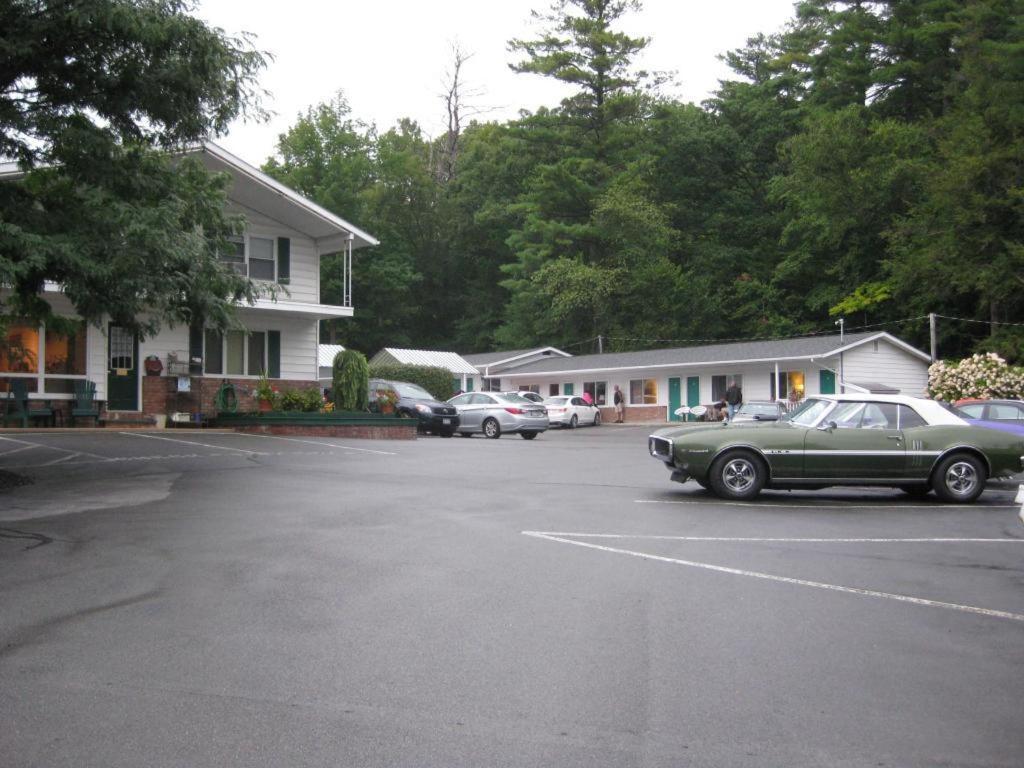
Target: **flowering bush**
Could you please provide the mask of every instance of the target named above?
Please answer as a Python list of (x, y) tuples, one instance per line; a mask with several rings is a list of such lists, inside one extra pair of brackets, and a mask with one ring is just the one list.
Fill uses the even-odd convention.
[(998, 398), (1021, 399), (1024, 395), (1024, 367), (1010, 367), (997, 353), (977, 354), (958, 362), (938, 361), (930, 366), (928, 390), (931, 397), (951, 402), (964, 398)]

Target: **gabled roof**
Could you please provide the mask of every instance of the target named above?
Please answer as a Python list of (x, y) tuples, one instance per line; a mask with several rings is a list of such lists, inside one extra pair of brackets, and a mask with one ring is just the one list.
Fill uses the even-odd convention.
[(318, 344), (318, 367), (329, 367), (333, 366), (335, 356), (340, 352), (345, 351), (345, 347), (338, 344)]
[(195, 153), (207, 168), (214, 171), (227, 171), (237, 180), (245, 180), (245, 184), (236, 183), (228, 196), (232, 201), (252, 210), (270, 217), (306, 235), (315, 241), (323, 254), (342, 250), (350, 236), (353, 248), (378, 245), (379, 241), (372, 236), (296, 192), (212, 142), (205, 141), (189, 152)]
[[(231, 201), (253, 211), (271, 218), (309, 237), (316, 242), (322, 254), (341, 251), (351, 237), (353, 249), (380, 244), (377, 239), (284, 185), (212, 142), (205, 141), (183, 152), (197, 156), (210, 171), (229, 172), (236, 181), (228, 196)], [(15, 162), (0, 163), (0, 179), (19, 177), (24, 174)]]
[(452, 352), (391, 348), (384, 348), (370, 360), (371, 365), (394, 361), (399, 364), (446, 368), (453, 373), (464, 374), (474, 374), (478, 373), (477, 369), (456, 353)]
[(885, 332), (868, 332), (858, 334), (834, 335), (722, 344), (632, 352), (597, 354), (564, 358), (547, 358), (501, 374), (507, 377), (554, 373), (641, 369), (695, 365), (720, 365), (829, 357), (872, 341), (882, 339), (927, 362), (930, 356)]
[(481, 353), (462, 356), (464, 359), (480, 369), (487, 367), (495, 367), (512, 363), (520, 359), (535, 355), (565, 357), (571, 357), (570, 354), (552, 346), (533, 348), (509, 351)]

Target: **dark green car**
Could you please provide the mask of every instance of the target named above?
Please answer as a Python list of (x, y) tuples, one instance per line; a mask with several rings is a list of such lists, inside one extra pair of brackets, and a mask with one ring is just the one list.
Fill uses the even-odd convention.
[(697, 423), (660, 430), (649, 437), (649, 454), (665, 463), (676, 482), (694, 481), (725, 499), (742, 500), (754, 498), (764, 488), (820, 488), (835, 485), (860, 485), (897, 487), (914, 496), (933, 492), (946, 502), (971, 503), (983, 492), (987, 478), (1008, 477), (1024, 470), (1024, 436), (972, 425), (935, 401), (896, 395), (842, 395), (810, 398), (786, 420), (775, 422)]

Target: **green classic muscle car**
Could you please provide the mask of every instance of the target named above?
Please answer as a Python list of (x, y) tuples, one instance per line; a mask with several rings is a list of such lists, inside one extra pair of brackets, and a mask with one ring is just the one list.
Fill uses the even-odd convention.
[(820, 488), (835, 485), (895, 486), (914, 496), (935, 492), (945, 502), (972, 503), (983, 492), (987, 478), (1010, 476), (1024, 470), (1024, 436), (972, 425), (934, 401), (898, 395), (840, 395), (809, 398), (783, 422), (708, 423), (700, 422), (660, 430), (648, 437), (649, 454), (665, 463), (678, 483), (693, 480), (726, 500), (750, 500), (764, 488)]

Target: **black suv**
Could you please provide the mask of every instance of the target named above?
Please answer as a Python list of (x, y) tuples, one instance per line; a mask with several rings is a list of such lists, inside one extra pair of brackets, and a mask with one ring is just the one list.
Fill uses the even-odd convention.
[(369, 379), (369, 402), (371, 411), (377, 412), (381, 411), (380, 396), (389, 393), (398, 400), (394, 407), (397, 415), (404, 417), (414, 417), (418, 419), (418, 430), (425, 432), (431, 432), (450, 438), (459, 427), (460, 419), (454, 406), (439, 401), (417, 384), (379, 379)]

